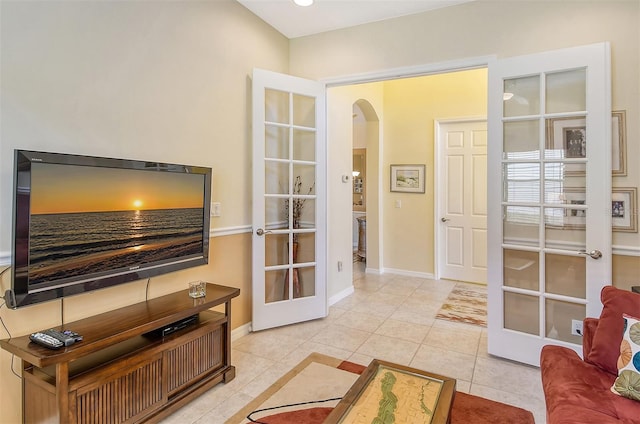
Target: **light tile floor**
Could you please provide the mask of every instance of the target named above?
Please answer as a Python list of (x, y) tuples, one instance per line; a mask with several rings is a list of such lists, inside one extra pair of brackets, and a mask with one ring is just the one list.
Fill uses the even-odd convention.
[(375, 275), (363, 273), (363, 263), (354, 263), (354, 293), (331, 307), (328, 318), (249, 334), (235, 341), (232, 346), (232, 362), (236, 367), (236, 378), (227, 384), (220, 384), (164, 420), (163, 423), (223, 423), (313, 351), (366, 365), (373, 357), (457, 378), (457, 390), (521, 407), (532, 411), (538, 424), (545, 424), (545, 407), (539, 369), (491, 356), (487, 353), (487, 333), (485, 328), (435, 319), (435, 315), (453, 287), (455, 282), (393, 275)]

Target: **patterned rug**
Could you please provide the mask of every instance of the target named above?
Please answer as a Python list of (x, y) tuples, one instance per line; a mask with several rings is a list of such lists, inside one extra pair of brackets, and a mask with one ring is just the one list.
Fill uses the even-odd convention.
[[(265, 424), (322, 424), (338, 402), (340, 397), (344, 395), (364, 370), (364, 366), (317, 353), (313, 353), (305, 359), (232, 417), (227, 420), (225, 424), (245, 424), (255, 422)], [(451, 424), (535, 424), (532, 413), (523, 409), (461, 392), (456, 392), (450, 414)]]
[(446, 300), (437, 314), (435, 318), (446, 320), (484, 326), (486, 327), (487, 305), (487, 291), (486, 286), (475, 284), (457, 282)]

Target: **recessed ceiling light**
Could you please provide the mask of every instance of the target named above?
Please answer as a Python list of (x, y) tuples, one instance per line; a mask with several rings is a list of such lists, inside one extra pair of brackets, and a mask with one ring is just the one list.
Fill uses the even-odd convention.
[(313, 0), (293, 0), (296, 5), (301, 6), (309, 6), (313, 4)]

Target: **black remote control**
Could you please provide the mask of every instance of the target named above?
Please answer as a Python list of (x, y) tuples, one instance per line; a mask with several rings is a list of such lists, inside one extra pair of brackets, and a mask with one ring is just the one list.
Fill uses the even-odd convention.
[(75, 342), (78, 342), (83, 340), (83, 336), (75, 332), (69, 330), (65, 330), (61, 333), (65, 335), (64, 336), (73, 338)]
[(30, 336), (30, 340), (42, 346), (52, 349), (57, 349), (69, 346), (73, 344), (77, 341), (81, 341), (82, 337), (77, 333), (67, 330), (62, 332), (52, 329), (48, 329), (40, 332), (32, 333)]
[(58, 349), (64, 346), (63, 342), (56, 338), (43, 332), (38, 332), (30, 334), (30, 340), (35, 343), (48, 348), (53, 349)]

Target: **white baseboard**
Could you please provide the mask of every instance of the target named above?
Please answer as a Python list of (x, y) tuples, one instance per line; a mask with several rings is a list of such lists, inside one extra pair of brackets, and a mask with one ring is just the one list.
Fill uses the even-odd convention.
[(332, 296), (328, 299), (328, 306), (331, 306), (337, 303), (341, 300), (354, 293), (354, 289), (355, 290), (353, 285), (352, 285), (347, 288)]
[(391, 274), (414, 277), (420, 278), (435, 279), (435, 275), (431, 273), (425, 273), (398, 269), (388, 268), (384, 268), (382, 274)]
[[(252, 322), (249, 322), (231, 331), (231, 339), (232, 343), (238, 339), (252, 332)], [(354, 292), (354, 287), (353, 285), (331, 297), (328, 301), (328, 307), (336, 303), (350, 295)]]
[(248, 323), (243, 325), (231, 331), (231, 339), (232, 343), (236, 340), (250, 333), (252, 328), (251, 327), (252, 323), (250, 322)]

